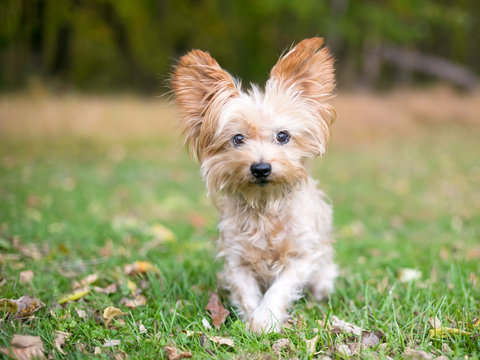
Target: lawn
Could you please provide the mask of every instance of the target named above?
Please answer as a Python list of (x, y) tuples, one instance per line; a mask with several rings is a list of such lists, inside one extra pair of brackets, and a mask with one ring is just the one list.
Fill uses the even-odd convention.
[[(217, 274), (222, 265), (215, 260), (216, 218), (195, 164), (187, 155), (175, 126), (175, 110), (160, 99), (143, 99), (127, 96), (98, 98), (79, 96), (54, 97), (43, 94), (0, 97), (0, 299), (16, 299), (29, 294), (46, 304), (29, 318), (19, 319), (9, 312), (5, 300), (0, 311), (0, 348), (9, 347), (14, 334), (40, 336), (46, 353), (59, 358), (151, 358), (166, 358), (165, 346), (172, 346), (197, 358), (322, 358), (400, 358), (413, 350), (426, 352), (422, 356), (477, 359), (480, 353), (480, 296), (480, 119), (459, 122), (455, 117), (437, 122), (434, 116), (395, 126), (383, 112), (385, 124), (373, 121), (359, 124), (354, 118), (340, 115), (333, 130), (334, 140), (325, 157), (314, 162), (311, 170), (334, 205), (336, 259), (341, 269), (335, 292), (327, 301), (316, 303), (308, 295), (293, 306), (291, 324), (282, 334), (257, 335), (248, 331), (229, 305), (227, 294), (217, 286)], [(357, 351), (358, 336), (330, 329), (334, 316), (378, 335), (381, 342)], [(215, 291), (230, 314), (218, 330), (213, 326), (206, 304)], [(429, 318), (437, 318), (443, 327), (459, 329), (431, 338)], [(101, 315), (109, 305), (121, 309), (124, 314), (108, 322)], [(85, 291), (80, 299), (58, 304), (77, 287)], [(60, 350), (55, 347), (57, 331), (70, 333)], [(215, 336), (234, 340), (234, 346), (217, 344)], [(338, 101), (347, 116), (352, 99)], [(289, 339), (289, 346), (279, 347), (279, 339)], [(93, 274), (84, 284), (74, 284)], [(411, 268), (413, 279), (405, 279)], [(371, 109), (363, 109), (366, 119)]]

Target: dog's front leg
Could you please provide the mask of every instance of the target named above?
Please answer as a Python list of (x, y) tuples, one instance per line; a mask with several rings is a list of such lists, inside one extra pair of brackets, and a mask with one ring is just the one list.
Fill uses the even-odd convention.
[(262, 301), (254, 313), (251, 322), (251, 328), (256, 332), (276, 332), (280, 331), (282, 322), (286, 320), (287, 316), (287, 310), (294, 301), (301, 297), (302, 290), (310, 275), (310, 265), (305, 261), (292, 261), (279, 275), (266, 292)]
[(251, 269), (245, 266), (237, 264), (227, 268), (227, 274), (230, 286), (232, 304), (234, 304), (246, 321), (250, 321), (254, 312), (259, 305), (262, 298), (262, 294), (257, 281)]

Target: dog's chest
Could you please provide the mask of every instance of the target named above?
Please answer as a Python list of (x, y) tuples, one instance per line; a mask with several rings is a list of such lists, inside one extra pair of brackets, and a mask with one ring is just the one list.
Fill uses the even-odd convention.
[(285, 267), (292, 257), (297, 256), (298, 247), (295, 241), (295, 236), (292, 225), (291, 219), (284, 217), (266, 217), (255, 215), (246, 218), (240, 223), (236, 223), (237, 226), (228, 237), (228, 246), (231, 250), (235, 249), (240, 258), (243, 265), (249, 267), (257, 276), (266, 280), (276, 275)]

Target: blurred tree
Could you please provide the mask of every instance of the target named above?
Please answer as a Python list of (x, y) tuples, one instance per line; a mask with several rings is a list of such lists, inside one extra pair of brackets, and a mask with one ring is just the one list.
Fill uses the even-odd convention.
[(67, 86), (88, 90), (106, 90), (130, 88), (150, 92), (159, 92), (162, 80), (166, 79), (174, 60), (194, 47), (209, 50), (224, 67), (248, 81), (263, 81), (282, 50), (303, 38), (318, 35), (325, 37), (337, 60), (339, 86), (363, 86), (369, 87), (388, 86), (402, 82), (417, 82), (426, 80), (421, 67), (409, 67), (384, 59), (382, 50), (386, 47), (405, 54), (413, 52), (422, 56), (426, 55), (480, 72), (480, 2), (476, 0), (379, 0), (352, 1), (348, 0), (265, 0), (261, 1), (247, 0), (137, 0), (1, 0), (0, 8), (0, 88), (6, 90), (22, 88), (33, 78), (39, 78), (53, 86)]

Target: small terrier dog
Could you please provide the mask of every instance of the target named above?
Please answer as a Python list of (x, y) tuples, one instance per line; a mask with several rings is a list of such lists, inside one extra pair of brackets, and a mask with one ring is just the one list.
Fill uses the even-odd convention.
[(321, 37), (303, 40), (281, 57), (271, 71), (264, 92), (254, 85), (247, 91), (206, 52), (194, 50), (181, 58), (174, 70), (172, 84), (178, 105), (183, 113), (181, 124), (189, 150), (199, 161), (209, 194), (221, 216), (219, 225), (218, 256), (225, 261), (225, 275), (232, 302), (252, 330), (258, 332), (278, 332), (288, 316), (287, 310), (307, 286), (316, 299), (323, 299), (333, 288), (338, 269), (333, 260), (331, 237), (332, 210), (305, 167), (306, 160), (324, 154), (329, 140), (329, 129), (336, 116), (334, 108), (325, 102), (331, 97), (335, 82), (333, 60)]

